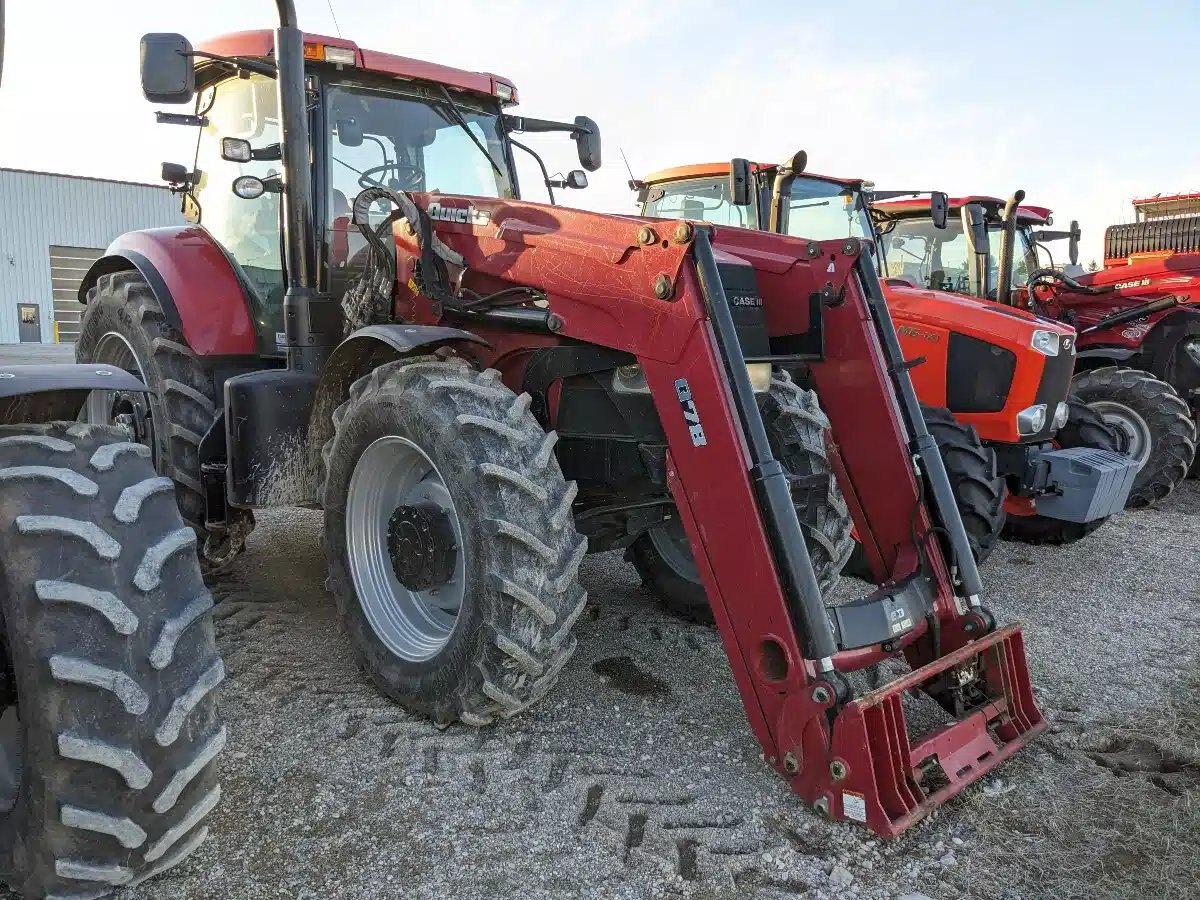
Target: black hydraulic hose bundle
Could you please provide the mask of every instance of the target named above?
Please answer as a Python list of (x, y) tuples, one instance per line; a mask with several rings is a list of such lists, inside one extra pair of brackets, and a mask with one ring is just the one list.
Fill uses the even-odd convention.
[(1070, 290), (1091, 295), (1100, 295), (1114, 291), (1115, 287), (1111, 285), (1096, 287), (1084, 285), (1057, 269), (1045, 268), (1036, 270), (1030, 274), (1027, 283), (1027, 288), (1032, 296), (1034, 288), (1044, 282), (1056, 281), (1064, 285)]
[[(449, 289), (450, 280), (446, 262), (465, 269), (465, 260), (436, 237), (428, 214), (406, 193), (379, 187), (365, 189), (355, 197), (351, 220), (368, 242), (368, 259), (359, 280), (347, 290), (341, 302), (347, 334), (366, 325), (390, 321), (392, 300), (397, 276), (394, 245), (390, 239), (393, 223), (404, 217), (417, 232), (420, 252), (416, 279), (421, 292), (435, 301), (457, 305), (457, 299)], [(381, 199), (396, 207), (378, 226), (372, 228), (368, 216), (369, 208)]]

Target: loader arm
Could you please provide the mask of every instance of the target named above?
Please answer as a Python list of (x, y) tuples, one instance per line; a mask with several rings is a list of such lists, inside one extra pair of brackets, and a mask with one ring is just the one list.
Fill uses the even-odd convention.
[[(397, 315), (426, 325), (446, 321), (479, 333), (492, 347), (476, 354), (482, 364), (502, 368), (515, 347), (529, 348), (528, 334), (514, 342), (512, 329), (534, 329), (550, 339), (571, 339), (629, 353), (641, 364), (666, 436), (668, 485), (685, 527), (751, 725), (768, 759), (806, 800), (835, 815), (867, 822), (883, 833), (896, 833), (936, 805), (916, 784), (929, 758), (967, 747), (939, 801), (980, 776), (1043, 727), (1035, 706), (1014, 726), (1011, 713), (1027, 680), (1018, 632), (996, 632), (980, 643), (999, 662), (982, 662), (970, 647), (992, 628), (990, 617), (956, 593), (927, 515), (922, 482), (915, 478), (908, 419), (893, 389), (908, 373), (881, 351), (879, 309), (868, 304), (878, 287), (857, 243), (805, 241), (766, 235), (757, 256), (742, 244), (739, 257), (726, 251), (725, 231), (681, 223), (620, 218), (528, 203), (414, 195), (423, 210), (436, 203), (436, 234), (465, 264), (449, 281), (475, 298), (519, 286), (537, 290), (538, 304), (481, 312), (428, 296), (428, 280), (420, 268), (420, 227), (397, 221)], [(825, 346), (810, 368), (830, 411), (857, 526), (886, 577), (878, 591), (836, 610), (824, 610), (787, 490), (780, 499), (771, 481), (779, 465), (762, 449), (761, 419), (751, 397), (716, 258), (724, 265), (754, 268), (762, 304), (774, 314), (778, 336), (802, 337), (820, 328)], [(894, 703), (909, 686), (933, 685), (950, 671), (979, 681), (990, 701), (979, 704), (935, 745), (911, 741)], [(861, 668), (904, 651), (917, 675), (869, 706), (885, 708), (886, 716), (869, 716), (853, 703), (841, 671)], [(831, 788), (829, 749), (853, 730), (869, 747), (856, 746), (853, 776), (832, 769), (852, 796), (846, 801)], [(880, 798), (884, 770), (902, 783), (911, 803)], [(997, 745), (987, 725), (1008, 735)]]

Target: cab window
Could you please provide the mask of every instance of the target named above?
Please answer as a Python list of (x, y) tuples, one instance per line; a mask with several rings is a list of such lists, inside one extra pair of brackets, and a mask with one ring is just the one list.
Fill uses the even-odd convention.
[(643, 208), (643, 215), (648, 217), (686, 219), (705, 221), (720, 225), (748, 228), (756, 227), (754, 205), (741, 207), (733, 205), (730, 201), (728, 178), (714, 178), (664, 184), (652, 189), (650, 196)]

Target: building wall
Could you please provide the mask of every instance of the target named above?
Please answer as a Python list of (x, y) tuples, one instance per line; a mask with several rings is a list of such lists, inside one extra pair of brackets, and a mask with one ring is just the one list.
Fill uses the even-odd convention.
[(19, 342), (17, 304), (34, 302), (39, 306), (42, 341), (54, 341), (54, 312), (50, 256), (50, 246), (104, 249), (119, 235), (127, 231), (182, 223), (178, 198), (157, 186), (7, 169), (0, 169), (0, 343)]

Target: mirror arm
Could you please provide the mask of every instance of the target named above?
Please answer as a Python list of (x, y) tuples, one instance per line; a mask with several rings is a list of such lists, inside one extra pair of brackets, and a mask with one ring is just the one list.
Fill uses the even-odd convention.
[(538, 164), (543, 176), (544, 182), (547, 188), (551, 205), (556, 205), (552, 181), (543, 160), (533, 149), (511, 137), (510, 133), (509, 138), (510, 144), (521, 149), (533, 157)]
[(573, 123), (564, 123), (551, 120), (546, 120), (508, 114), (504, 114), (503, 118), (506, 128), (510, 132), (529, 133), (568, 132), (575, 136), (590, 132)]
[(231, 64), (238, 69), (272, 78), (277, 77), (277, 65), (265, 61), (240, 57), (229, 57), (197, 50), (192, 50), (190, 54), (192, 56)]
[(209, 123), (208, 117), (190, 114), (171, 113), (160, 111), (155, 111), (156, 122), (159, 124), (182, 125), (186, 126), (203, 127), (207, 126)]

